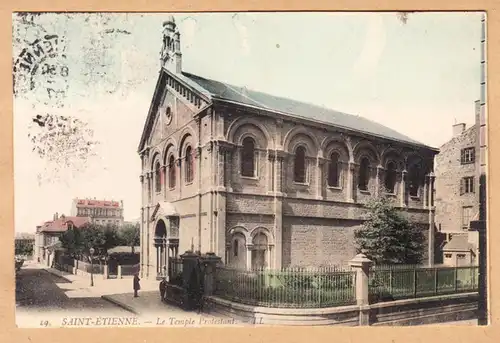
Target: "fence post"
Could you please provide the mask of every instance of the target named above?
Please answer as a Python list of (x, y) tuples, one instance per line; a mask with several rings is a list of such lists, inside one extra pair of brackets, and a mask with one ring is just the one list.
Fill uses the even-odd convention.
[(438, 268), (435, 268), (435, 295), (439, 294), (438, 293)]
[(122, 277), (122, 270), (121, 265), (118, 265), (117, 268), (117, 279), (121, 279)]
[(369, 269), (372, 263), (373, 262), (363, 254), (358, 254), (348, 263), (356, 273), (356, 297), (357, 305), (360, 306), (359, 323), (360, 326), (365, 326), (370, 324), (369, 321), (370, 308), (369, 305), (369, 287), (368, 283), (369, 279)]
[(458, 267), (455, 266), (454, 269), (454, 283), (455, 293), (457, 292), (458, 288)]
[(103, 279), (108, 279), (109, 272), (109, 268), (107, 264), (106, 264), (102, 267), (104, 267), (103, 270)]
[(414, 267), (414, 273), (413, 271), (414, 279), (413, 278), (414, 286), (414, 298), (417, 298), (417, 287), (418, 283), (417, 278), (417, 267)]
[(201, 257), (204, 268), (204, 275), (203, 279), (204, 283), (204, 296), (210, 296), (214, 293), (215, 289), (216, 277), (216, 268), (217, 264), (221, 261), (221, 258), (215, 255), (215, 253), (207, 253)]

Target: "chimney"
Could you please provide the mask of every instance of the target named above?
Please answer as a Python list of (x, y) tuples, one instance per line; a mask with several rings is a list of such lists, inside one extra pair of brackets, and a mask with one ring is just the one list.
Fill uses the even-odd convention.
[(455, 137), (459, 136), (464, 132), (466, 128), (466, 124), (464, 123), (457, 123), (459, 124), (454, 124), (452, 128), (453, 128), (453, 137)]
[(54, 220), (57, 220), (59, 217), (58, 212), (56, 212), (54, 216)]

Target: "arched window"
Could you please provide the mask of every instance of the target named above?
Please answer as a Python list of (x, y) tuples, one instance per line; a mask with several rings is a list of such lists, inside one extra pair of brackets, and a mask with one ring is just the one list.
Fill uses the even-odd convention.
[(155, 190), (157, 193), (162, 191), (161, 190), (162, 181), (161, 178), (161, 167), (159, 162), (157, 162), (155, 166)]
[(253, 245), (252, 256), (252, 269), (258, 269), (267, 267), (268, 262), (266, 257), (266, 253), (268, 248), (268, 241), (267, 237), (264, 233), (260, 232), (255, 235), (252, 241)]
[(255, 143), (253, 139), (249, 137), (247, 137), (243, 140), (242, 145), (243, 145), (241, 155), (241, 175), (247, 177), (255, 177)]
[(359, 169), (359, 173), (358, 188), (361, 190), (367, 191), (370, 177), (370, 161), (365, 157), (366, 158), (362, 158)]
[(385, 177), (385, 186), (386, 192), (391, 193), (395, 193), (396, 175), (396, 164), (392, 161), (387, 164), (387, 165)]
[(420, 165), (416, 164), (410, 167), (408, 173), (408, 185), (409, 195), (415, 197), (417, 197), (420, 184), (420, 176), (421, 170)]
[(340, 164), (339, 160), (340, 158), (338, 153), (337, 152), (333, 152), (330, 157), (330, 159), (328, 169), (328, 186), (333, 187), (339, 187), (340, 185)]
[(234, 257), (238, 257), (239, 247), (239, 240), (237, 239), (236, 238), (233, 242), (233, 255)]
[(193, 158), (192, 149), (189, 145), (186, 150), (185, 157), (185, 183), (189, 183), (193, 181)]
[(233, 235), (231, 242), (231, 248), (229, 252), (229, 261), (230, 265), (239, 269), (246, 269), (246, 241), (245, 236), (241, 233), (237, 233)]
[(295, 151), (294, 170), (294, 181), (300, 183), (305, 183), (306, 179), (306, 162), (305, 157), (306, 151), (304, 147), (302, 146), (298, 146)]
[(176, 173), (175, 170), (175, 159), (173, 155), (169, 157), (169, 188), (174, 188), (175, 186)]

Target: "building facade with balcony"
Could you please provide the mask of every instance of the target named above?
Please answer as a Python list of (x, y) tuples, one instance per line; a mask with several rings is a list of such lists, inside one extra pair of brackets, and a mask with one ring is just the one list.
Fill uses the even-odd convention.
[(71, 210), (71, 216), (84, 217), (90, 217), (95, 224), (103, 225), (112, 224), (121, 227), (124, 221), (123, 210), (123, 201), (111, 201), (91, 199), (73, 199)]
[(438, 150), (424, 145), (389, 128), (363, 118), (300, 102), (254, 91), (183, 72), (180, 48), (180, 34), (173, 19), (165, 22), (161, 69), (138, 149), (142, 162), (141, 269), (142, 277), (153, 278), (165, 273), (169, 257), (190, 250), (215, 253), (227, 264), (242, 268), (302, 266), (340, 264), (355, 256), (354, 233), (361, 225), (366, 211), (364, 204), (373, 196), (388, 195), (411, 221), (421, 228), (428, 240), (427, 257), (432, 264), (434, 253), (434, 158)]

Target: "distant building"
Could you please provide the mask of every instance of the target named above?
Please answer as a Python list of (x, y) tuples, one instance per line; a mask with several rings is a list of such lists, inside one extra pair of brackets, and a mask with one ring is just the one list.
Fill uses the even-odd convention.
[(16, 233), (15, 240), (15, 252), (23, 246), (33, 245), (34, 247), (35, 239), (35, 234), (31, 233)]
[(35, 245), (34, 248), (34, 258), (45, 265), (51, 266), (53, 256), (52, 252), (57, 247), (60, 235), (72, 227), (80, 227), (91, 222), (91, 217), (81, 217), (71, 216), (67, 217), (63, 215), (59, 216), (56, 212), (52, 220), (44, 222), (44, 223), (36, 227), (36, 232), (34, 240)]
[(453, 137), (440, 148), (440, 153), (436, 157), (435, 165), (436, 183), (436, 225), (439, 231), (446, 235), (446, 242), (442, 249), (443, 263), (453, 265), (462, 264), (466, 261), (474, 262), (477, 254), (477, 235), (473, 232), (469, 232), (470, 222), (479, 219), (479, 177), (485, 156), (485, 130), (481, 128), (484, 119), (481, 115), (480, 101), (476, 101), (475, 124), (468, 128), (462, 123), (453, 125)]
[(79, 199), (77, 198), (73, 200), (71, 211), (71, 216), (82, 217), (90, 217), (93, 223), (103, 225), (110, 224), (114, 224), (118, 226), (122, 226), (124, 221), (123, 214), (123, 201), (111, 201), (91, 199)]

